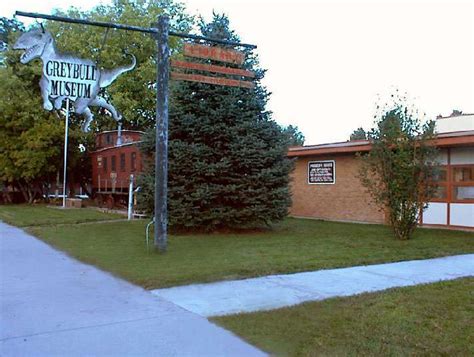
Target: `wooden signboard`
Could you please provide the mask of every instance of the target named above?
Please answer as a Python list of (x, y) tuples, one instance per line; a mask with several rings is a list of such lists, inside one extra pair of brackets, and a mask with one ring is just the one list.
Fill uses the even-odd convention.
[(184, 61), (175, 60), (171, 60), (171, 66), (174, 68), (188, 69), (216, 73), (226, 74), (245, 77), (254, 78), (256, 73), (250, 71), (237, 68), (225, 67), (221, 66), (204, 64)]
[[(244, 69), (203, 63), (199, 63), (179, 60), (171, 60), (171, 67), (178, 70), (170, 73), (171, 80), (180, 80), (217, 85), (250, 88), (254, 88), (254, 83), (249, 80), (243, 80), (242, 77), (251, 79), (255, 78), (255, 73)], [(241, 65), (245, 59), (244, 53), (235, 50), (223, 48), (215, 46), (207, 46), (199, 44), (189, 43), (184, 43), (184, 56), (206, 59)], [(202, 72), (227, 75), (228, 76), (206, 76)]]
[(171, 72), (171, 80), (183, 80), (187, 81), (204, 83), (218, 85), (238, 87), (253, 88), (255, 83), (248, 81), (243, 81), (221, 77), (213, 77), (195, 74), (188, 74), (177, 72)]
[(207, 46), (198, 44), (184, 43), (184, 55), (191, 57), (201, 58), (230, 63), (241, 65), (244, 62), (245, 56), (242, 52), (237, 51), (214, 46)]

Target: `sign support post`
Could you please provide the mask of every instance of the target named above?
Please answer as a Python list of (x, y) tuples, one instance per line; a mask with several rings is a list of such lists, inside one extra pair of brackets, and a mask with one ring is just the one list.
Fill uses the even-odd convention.
[(65, 129), (64, 150), (64, 159), (63, 180), (63, 208), (66, 208), (66, 189), (67, 167), (67, 160), (68, 138), (68, 134), (69, 112), (69, 106), (70, 102), (68, 97), (66, 100), (66, 108), (65, 125)]
[(169, 18), (163, 14), (158, 20), (156, 37), (157, 45), (157, 81), (156, 88), (157, 92), (156, 97), (157, 101), (156, 106), (156, 129), (155, 162), (155, 189), (154, 204), (155, 208), (154, 217), (155, 222), (154, 237), (154, 247), (160, 252), (165, 252), (167, 247), (167, 225), (168, 221), (167, 212), (167, 191), (168, 169), (168, 106), (169, 102), (168, 97), (169, 65), (169, 46), (168, 42), (169, 32)]
[[(218, 44), (251, 48), (256, 48), (256, 45), (217, 39), (185, 33), (174, 32), (169, 30), (169, 18), (165, 15), (159, 16), (157, 28), (148, 28), (112, 23), (70, 18), (52, 15), (16, 11), (14, 15), (71, 23), (147, 33), (154, 35), (157, 43), (157, 81), (156, 88), (157, 92), (156, 117), (155, 185), (155, 207), (154, 220), (155, 224), (154, 241), (155, 248), (161, 252), (165, 252), (167, 245), (167, 192), (168, 170), (168, 92), (169, 70), (169, 58), (170, 54), (168, 40), (170, 36), (199, 41), (205, 41)], [(69, 98), (67, 104), (65, 150), (64, 158), (63, 207), (65, 207), (66, 166), (67, 152), (67, 136), (69, 116)], [(213, 80), (212, 84), (233, 85), (252, 87), (244, 81), (217, 81)], [(254, 77), (249, 73), (238, 73), (240, 75)], [(229, 73), (228, 69), (225, 73)]]
[(130, 220), (133, 218), (133, 198), (134, 190), (133, 192), (134, 180), (134, 175), (132, 174), (130, 175), (129, 184), (129, 191), (128, 206), (127, 219)]

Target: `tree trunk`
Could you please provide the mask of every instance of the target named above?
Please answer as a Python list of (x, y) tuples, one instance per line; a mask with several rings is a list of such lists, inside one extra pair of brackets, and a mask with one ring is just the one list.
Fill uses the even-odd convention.
[(34, 200), (35, 196), (35, 192), (36, 191), (32, 190), (31, 185), (27, 184), (27, 188), (28, 200), (28, 204), (32, 204)]
[(20, 191), (21, 192), (25, 202), (28, 202), (29, 200), (27, 189), (25, 185), (20, 182), (22, 181), (18, 181), (17, 184), (18, 187)]
[(80, 183), (82, 184), (80, 184), (82, 188), (84, 193), (88, 195), (90, 197), (92, 197), (91, 193), (88, 189), (87, 184), (86, 184), (82, 182)]

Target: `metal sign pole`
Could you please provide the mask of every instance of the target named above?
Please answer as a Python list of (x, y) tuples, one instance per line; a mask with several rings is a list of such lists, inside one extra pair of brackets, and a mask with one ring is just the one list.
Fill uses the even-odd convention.
[(156, 88), (157, 92), (156, 97), (157, 101), (156, 106), (156, 129), (155, 164), (155, 191), (154, 204), (155, 210), (154, 215), (155, 219), (154, 242), (155, 249), (161, 252), (165, 252), (167, 248), (167, 225), (168, 221), (167, 212), (167, 190), (168, 168), (168, 91), (169, 69), (169, 46), (168, 42), (169, 32), (169, 18), (163, 14), (158, 20), (156, 37), (157, 43), (157, 83)]
[(131, 220), (133, 217), (133, 196), (134, 190), (133, 192), (134, 179), (134, 175), (132, 174), (130, 175), (129, 186), (129, 191), (128, 210), (128, 217), (127, 215), (128, 220)]
[(68, 97), (66, 100), (66, 110), (65, 125), (65, 129), (64, 150), (64, 160), (63, 181), (63, 206), (61, 207), (65, 208), (66, 206), (66, 188), (67, 166), (67, 158), (68, 138), (68, 134), (69, 112), (69, 106), (70, 102)]

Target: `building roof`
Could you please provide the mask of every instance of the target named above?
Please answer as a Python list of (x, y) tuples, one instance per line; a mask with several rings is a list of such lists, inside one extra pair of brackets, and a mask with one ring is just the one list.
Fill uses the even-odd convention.
[[(125, 133), (129, 132), (136, 133), (145, 134), (145, 132), (143, 131), (137, 130), (133, 130), (123, 129), (122, 128), (121, 133)], [(98, 132), (95, 134), (98, 135), (112, 133), (118, 133), (119, 130), (115, 129), (116, 130), (110, 130)]]
[(441, 114), (436, 117), (437, 120), (442, 119), (446, 119), (459, 117), (466, 116), (474, 116), (474, 113), (464, 113), (461, 111), (457, 110), (453, 110), (453, 111), (449, 116), (445, 116), (441, 115)]
[[(349, 141), (314, 145), (290, 147), (288, 151), (288, 157), (308, 156), (328, 154), (348, 153), (365, 152), (370, 151), (371, 147), (370, 141), (366, 140), (358, 140), (354, 141)], [(439, 147), (465, 146), (474, 145), (474, 130), (472, 131), (465, 131), (445, 133), (441, 133), (437, 135), (433, 142), (433, 144)]]
[(91, 155), (94, 154), (110, 150), (114, 150), (119, 149), (123, 147), (131, 146), (136, 145), (142, 143), (141, 139), (140, 141), (136, 141), (124, 143), (119, 145), (110, 146), (98, 149), (90, 152)]

